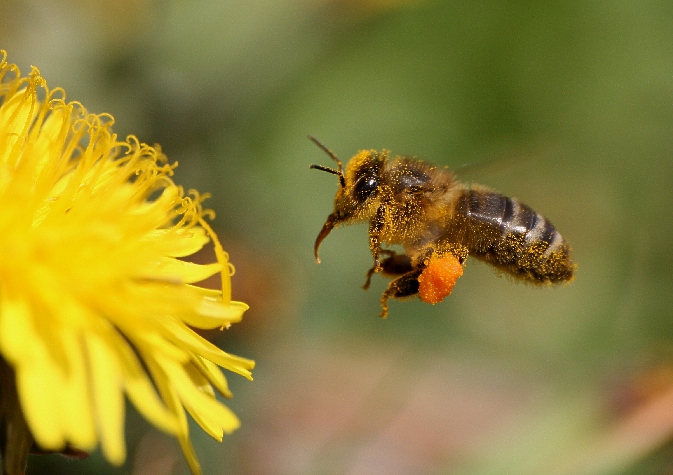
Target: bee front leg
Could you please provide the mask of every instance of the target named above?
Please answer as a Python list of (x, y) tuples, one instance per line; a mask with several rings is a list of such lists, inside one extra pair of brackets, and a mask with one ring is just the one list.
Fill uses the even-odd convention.
[(382, 312), (380, 313), (381, 318), (386, 318), (388, 314), (388, 305), (387, 303), (390, 298), (403, 299), (401, 298), (412, 296), (418, 293), (419, 287), (418, 277), (422, 273), (423, 269), (414, 269), (402, 275), (391, 282), (388, 287), (383, 293), (381, 299)]
[(380, 237), (385, 221), (385, 206), (380, 206), (377, 210), (376, 215), (371, 220), (369, 226), (369, 246), (373, 257), (374, 263), (371, 273), (377, 273), (381, 271), (380, 259), (379, 255), (385, 251), (381, 247)]

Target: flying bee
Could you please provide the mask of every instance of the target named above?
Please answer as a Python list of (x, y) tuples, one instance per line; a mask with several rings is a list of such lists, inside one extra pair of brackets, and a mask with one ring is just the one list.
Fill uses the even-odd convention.
[[(549, 284), (572, 281), (576, 267), (571, 258), (570, 247), (562, 236), (547, 219), (516, 199), (505, 196), (480, 185), (469, 185), (459, 182), (450, 171), (413, 158), (402, 156), (391, 157), (388, 151), (362, 150), (352, 157), (345, 169), (334, 153), (313, 137), (308, 137), (337, 163), (337, 169), (316, 165), (309, 166), (338, 176), (339, 186), (334, 203), (334, 210), (328, 217), (315, 241), (314, 255), (319, 264), (318, 250), (322, 242), (334, 228), (343, 224), (369, 222), (369, 245), (374, 264), (367, 273), (364, 289), (369, 287), (372, 275), (380, 273), (393, 279), (381, 296), (382, 318), (387, 318), (389, 298), (401, 299), (418, 294), (422, 300), (434, 304), (448, 296), (462, 273), (468, 255), (472, 255), (517, 278), (536, 284)], [(401, 245), (404, 249), (404, 255), (381, 246)]]

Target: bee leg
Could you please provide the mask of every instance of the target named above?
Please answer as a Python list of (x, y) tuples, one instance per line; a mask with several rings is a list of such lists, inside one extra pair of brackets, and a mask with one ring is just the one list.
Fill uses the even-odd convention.
[(374, 261), (374, 265), (372, 269), (372, 273), (377, 273), (381, 271), (380, 257), (379, 259), (380, 254), (387, 252), (381, 248), (380, 235), (384, 225), (385, 211), (385, 206), (382, 205), (378, 208), (375, 216), (371, 220), (369, 224), (369, 245)]
[(391, 282), (388, 287), (383, 293), (381, 299), (382, 312), (380, 313), (381, 318), (386, 318), (388, 313), (388, 305), (387, 303), (390, 298), (395, 298), (399, 299), (417, 294), (419, 290), (418, 276), (422, 273), (423, 269), (415, 269), (402, 275)]
[[(363, 289), (366, 290), (370, 287), (371, 279), (372, 275), (381, 271), (382, 267), (378, 259), (379, 254), (395, 255), (394, 251), (380, 249), (375, 255), (374, 261), (374, 265), (367, 271), (365, 284), (363, 285)], [(386, 260), (384, 258), (384, 263)]]
[(380, 263), (377, 271), (376, 265), (369, 269), (366, 275), (366, 281), (362, 288), (365, 290), (369, 288), (372, 275), (378, 272), (382, 272), (384, 275), (396, 277), (404, 274), (412, 270), (411, 259), (404, 254), (398, 254), (393, 251), (381, 249), (380, 253), (389, 256)]

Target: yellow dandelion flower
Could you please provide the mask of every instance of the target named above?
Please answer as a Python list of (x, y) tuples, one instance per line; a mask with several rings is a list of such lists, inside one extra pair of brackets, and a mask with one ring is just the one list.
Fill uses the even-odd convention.
[[(235, 415), (215, 397), (215, 390), (228, 398), (230, 394), (220, 366), (250, 379), (254, 361), (227, 354), (190, 329), (222, 328), (240, 320), (248, 305), (231, 300), (228, 257), (205, 219), (213, 214), (201, 208), (204, 197), (193, 190), (187, 195), (170, 179), (174, 168), (157, 147), (149, 147), (132, 136), (121, 142), (111, 130), (112, 116), (90, 114), (77, 102), (67, 103), (62, 89), (49, 90), (36, 67), (24, 78), (15, 65), (7, 64), (4, 50), (0, 54), (0, 287), (0, 426), (4, 432), (0, 435), (5, 465), (23, 466), (32, 441), (42, 450), (62, 451), (71, 446), (90, 451), (99, 445), (107, 460), (120, 465), (126, 458), (124, 435), (125, 397), (154, 425), (177, 437), (193, 474), (201, 472), (189, 439), (186, 411), (210, 435), (217, 440), (240, 425)], [(217, 261), (203, 266), (182, 260), (213, 240)], [(222, 291), (207, 290), (192, 284), (219, 272), (222, 277)], [(24, 419), (28, 443), (16, 423), (17, 414)]]

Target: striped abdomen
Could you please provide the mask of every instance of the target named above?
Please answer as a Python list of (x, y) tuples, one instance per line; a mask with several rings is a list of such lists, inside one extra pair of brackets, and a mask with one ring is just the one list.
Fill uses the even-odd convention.
[(470, 253), (518, 277), (542, 283), (549, 283), (572, 280), (575, 268), (571, 259), (569, 246), (561, 235), (547, 219), (519, 201), (494, 192), (476, 189), (467, 189), (461, 195), (456, 205), (451, 233), (459, 242), (467, 247)]

